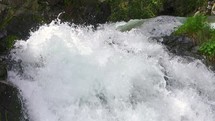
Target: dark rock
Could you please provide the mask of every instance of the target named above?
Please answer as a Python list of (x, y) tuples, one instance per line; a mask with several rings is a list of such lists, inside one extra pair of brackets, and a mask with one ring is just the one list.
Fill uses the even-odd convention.
[(11, 19), (10, 23), (6, 26), (7, 33), (8, 35), (12, 35), (16, 36), (21, 39), (25, 39), (28, 38), (30, 30), (34, 29), (38, 27), (38, 25), (42, 23), (42, 18), (40, 18), (40, 16), (36, 14), (32, 13), (25, 13), (21, 14), (19, 16), (15, 16)]
[(175, 7), (174, 3), (176, 3), (172, 0), (165, 0), (164, 3), (163, 8), (160, 12), (160, 15), (174, 15), (176, 10), (175, 11)]
[[(172, 56), (178, 55), (184, 58), (179, 60), (182, 62), (189, 63), (195, 61), (193, 60), (198, 59), (202, 62), (207, 66), (209, 70), (211, 70), (215, 72), (215, 66), (207, 62), (206, 58), (198, 52), (198, 48), (192, 39), (189, 38), (184, 36), (179, 36), (169, 35), (171, 36), (166, 36), (159, 38), (153, 38), (154, 41), (160, 42), (166, 46), (166, 49), (173, 55), (169, 54)], [(162, 70), (165, 76), (164, 77), (164, 78), (166, 82), (166, 89), (170, 90), (175, 89), (184, 88), (185, 86), (184, 84), (174, 79), (166, 68), (165, 62), (164, 64), (162, 61), (163, 60), (159, 61), (160, 66), (164, 67), (163, 68)], [(196, 63), (197, 64), (196, 67), (199, 64), (201, 65), (203, 63)], [(189, 85), (192, 86), (196, 86), (194, 85)]]
[(7, 48), (7, 44), (5, 40), (5, 38), (7, 35), (7, 31), (5, 30), (0, 30), (0, 55), (4, 55), (6, 52)]
[(26, 121), (24, 114), (22, 110), (22, 104), (21, 100), (19, 96), (19, 91), (14, 87), (13, 86), (6, 82), (1, 80), (0, 83), (0, 107), (1, 121)]
[(7, 78), (7, 73), (6, 64), (1, 61), (0, 62), (0, 80), (3, 80)]
[(99, 2), (95, 3), (90, 3), (92, 4), (84, 3), (76, 6), (72, 5), (69, 5), (64, 8), (65, 14), (62, 15), (61, 19), (64, 21), (68, 21), (73, 23), (78, 24), (92, 25), (97, 26), (97, 24), (99, 24), (104, 23), (108, 21), (108, 17), (111, 15), (111, 11), (110, 4), (107, 2)]
[(4, 8), (1, 12), (0, 15), (0, 29), (3, 29), (5, 24), (6, 22), (7, 24), (7, 18), (8, 18), (10, 13), (8, 8)]
[(100, 10), (97, 15), (96, 18), (98, 23), (103, 23), (107, 22), (108, 18), (111, 14), (111, 8), (109, 4), (110, 3), (104, 2), (103, 2), (99, 4), (99, 8)]
[(183, 36), (176, 36), (170, 35), (172, 36), (167, 36), (163, 37), (161, 43), (165, 45), (166, 45), (167, 49), (172, 53), (180, 56), (187, 57), (191, 57), (199, 59), (203, 59), (203, 56), (198, 53), (198, 47), (194, 44), (193, 40), (187, 37)]
[[(198, 59), (202, 61), (208, 68), (208, 69), (214, 71), (215, 73), (215, 63), (213, 63), (206, 59), (202, 54), (198, 52), (198, 48), (200, 47), (196, 46), (196, 45), (193, 40), (187, 37), (183, 36), (177, 36), (171, 35), (169, 36), (159, 37), (155, 37), (150, 40), (153, 40), (159, 42), (160, 42), (166, 46), (167, 50), (171, 53), (175, 55), (177, 55), (185, 58), (187, 60), (182, 60), (185, 62), (193, 62), (194, 59)], [(167, 84), (169, 80), (166, 77), (165, 79), (167, 82)], [(165, 67), (164, 65), (163, 67)], [(177, 85), (179, 85), (178, 83)]]
[(163, 2), (163, 6), (162, 10), (159, 11), (161, 12), (157, 15), (164, 15), (181, 16), (189, 16), (194, 14), (197, 10), (197, 9), (201, 7), (201, 10), (205, 11), (207, 6), (206, 7), (207, 1), (205, 0), (199, 0), (197, 3), (196, 0), (164, 0)]
[[(4, 38), (5, 37), (7, 36), (7, 31), (3, 29), (3, 30), (0, 30), (0, 39)], [(1, 41), (1, 40), (0, 40)]]

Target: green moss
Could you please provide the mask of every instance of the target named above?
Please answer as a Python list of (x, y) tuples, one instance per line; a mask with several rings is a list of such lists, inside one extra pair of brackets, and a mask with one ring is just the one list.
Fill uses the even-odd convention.
[(8, 35), (6, 39), (7, 49), (11, 49), (13, 46), (15, 42), (16, 39), (17, 41), (18, 37), (14, 35)]

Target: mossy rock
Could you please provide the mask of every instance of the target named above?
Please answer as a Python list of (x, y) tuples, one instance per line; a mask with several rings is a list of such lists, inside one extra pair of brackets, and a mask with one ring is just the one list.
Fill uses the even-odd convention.
[[(15, 44), (15, 40), (16, 40), (20, 39), (16, 36), (14, 35), (10, 35), (6, 36), (1, 39), (0, 40), (0, 55), (4, 55), (5, 54), (11, 49), (12, 49), (13, 45)], [(0, 66), (0, 70), (1, 72), (1, 68)], [(0, 64), (1, 66), (1, 61)]]
[(15, 42), (16, 39), (17, 41), (18, 37), (14, 35), (8, 35), (5, 39), (7, 48), (8, 50), (12, 48)]
[(8, 35), (14, 35), (7, 38), (10, 40), (16, 38), (16, 37), (21, 39), (25, 39), (29, 37), (29, 34), (30, 30), (31, 30), (38, 27), (43, 21), (43, 17), (39, 15), (32, 13), (24, 13), (17, 16), (13, 17), (10, 21), (6, 27), (6, 29), (8, 33)]

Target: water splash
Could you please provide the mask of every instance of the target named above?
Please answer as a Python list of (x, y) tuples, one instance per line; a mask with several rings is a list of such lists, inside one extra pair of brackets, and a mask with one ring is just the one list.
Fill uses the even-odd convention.
[(29, 116), (29, 121), (214, 121), (214, 103), (215, 99), (214, 95), (215, 87), (214, 83), (215, 79), (214, 73), (207, 69), (200, 61), (196, 60), (190, 63), (186, 62), (183, 58), (169, 55), (164, 46), (159, 43), (148, 40), (150, 34), (149, 29), (154, 31), (152, 35), (160, 36), (165, 32), (173, 31), (175, 26), (175, 21), (164, 21), (170, 26), (162, 26), (162, 34), (159, 29), (152, 29), (157, 22), (155, 19), (145, 26), (126, 32), (121, 32), (115, 29), (116, 24), (108, 24), (102, 25), (98, 30), (94, 30), (89, 27), (79, 27), (62, 23), (58, 23), (54, 22), (48, 25), (41, 26), (37, 31), (31, 33), (30, 38), (26, 41), (19, 41), (15, 44), (16, 48), (11, 51), (12, 60), (21, 61), (21, 73), (14, 68), (9, 71), (9, 80), (16, 85), (21, 91), (22, 95), (25, 100), (26, 110)]

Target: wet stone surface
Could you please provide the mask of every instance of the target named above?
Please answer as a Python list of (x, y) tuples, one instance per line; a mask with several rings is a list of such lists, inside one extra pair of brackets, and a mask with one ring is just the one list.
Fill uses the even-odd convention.
[(21, 100), (19, 96), (19, 93), (17, 89), (8, 83), (2, 80), (0, 80), (0, 111), (0, 121), (25, 121), (25, 119), (23, 115), (22, 109), (22, 105)]
[(171, 36), (157, 37), (151, 39), (154, 40), (158, 42), (160, 42), (164, 45), (165, 45), (167, 49), (169, 52), (174, 54), (180, 56), (187, 58), (193, 58), (197, 59), (204, 60), (204, 58), (198, 51), (198, 46), (195, 45), (193, 41), (189, 38), (184, 36), (179, 36), (169, 35)]
[(3, 61), (2, 63), (0, 59), (0, 80), (3, 80), (7, 78), (7, 75), (6, 64), (4, 64)]

